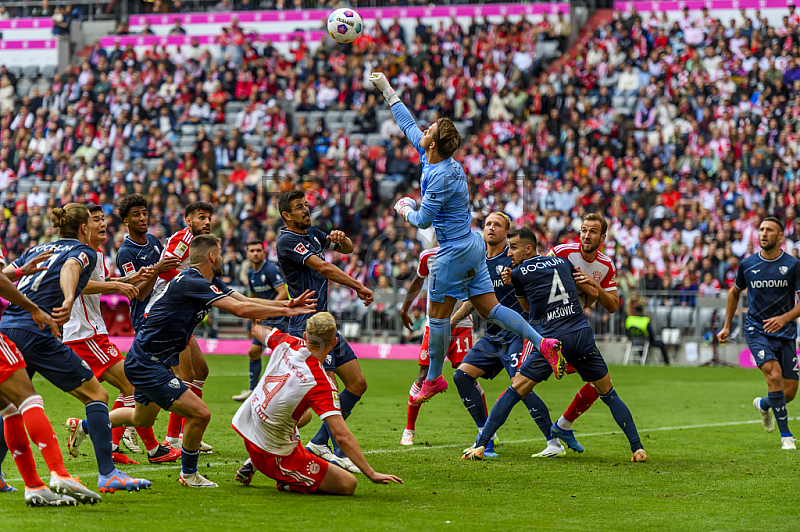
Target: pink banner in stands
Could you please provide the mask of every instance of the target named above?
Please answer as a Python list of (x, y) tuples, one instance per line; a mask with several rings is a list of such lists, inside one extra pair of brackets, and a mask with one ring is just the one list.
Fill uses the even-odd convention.
[(28, 40), (12, 41), (0, 40), (0, 50), (24, 50), (29, 49), (33, 50), (38, 49), (52, 49), (56, 48), (56, 39), (48, 39), (46, 40)]
[(629, 12), (633, 6), (639, 12), (659, 12), (682, 11), (686, 6), (691, 10), (700, 10), (705, 7), (712, 11), (714, 10), (765, 9), (786, 9), (787, 4), (787, 0), (695, 0), (691, 1), (614, 1), (614, 9), (620, 10), (624, 12)]
[[(100, 42), (103, 48), (112, 48), (118, 41), (123, 48), (129, 44), (136, 46), (144, 46), (149, 47), (155, 45), (190, 46), (195, 38), (199, 45), (211, 45), (216, 44), (218, 35), (193, 36), (188, 35), (166, 36), (151, 36), (132, 35), (130, 36), (112, 36), (102, 38)], [(270, 34), (263, 34), (259, 35), (259, 41), (262, 42), (269, 40), (274, 43), (287, 42), (294, 40), (298, 37), (302, 37), (305, 41), (317, 41), (327, 34), (322, 30), (305, 32), (301, 31), (297, 32)]]
[(4, 20), (0, 20), (0, 30), (15, 29), (30, 29), (51, 28), (53, 27), (53, 23), (51, 19), (47, 17), (40, 18), (15, 18)]
[[(420, 7), (376, 8), (361, 8), (357, 10), (364, 20), (381, 18), (386, 20), (396, 17), (402, 18), (457, 17), (520, 15), (537, 15), (542, 14), (569, 13), (569, 3), (543, 4), (504, 4)], [(303, 10), (203, 13), (174, 15), (149, 15), (131, 16), (128, 23), (132, 27), (143, 26), (146, 20), (153, 25), (172, 25), (175, 19), (179, 19), (182, 25), (201, 24), (229, 24), (234, 16), (238, 17), (240, 23), (281, 22), (320, 20), (327, 18), (331, 10), (313, 9), (315, 10)]]
[[(407, 344), (372, 344), (350, 343), (357, 357), (363, 359), (414, 360), (418, 360), (419, 352), (419, 345)], [(252, 340), (203, 339), (197, 338), (199, 345), (204, 354), (229, 355), (246, 355)], [(133, 337), (111, 337), (110, 340), (123, 352), (128, 352), (133, 341)]]

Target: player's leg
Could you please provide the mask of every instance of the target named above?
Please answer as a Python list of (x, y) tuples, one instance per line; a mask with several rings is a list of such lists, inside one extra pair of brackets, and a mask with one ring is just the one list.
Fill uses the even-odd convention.
[(786, 407), (787, 400), (785, 392), (787, 382), (793, 383), (788, 387), (792, 400), (796, 394), (798, 373), (794, 345), (794, 341), (784, 342), (778, 339), (769, 339), (765, 338), (761, 349), (757, 352), (751, 347), (752, 352), (758, 353), (754, 357), (765, 377), (768, 388), (768, 397), (760, 399), (759, 410), (766, 410), (770, 407), (774, 413), (775, 420), (781, 434), (782, 448), (788, 450), (792, 450), (796, 448), (793, 437), (788, 424), (788, 415)]
[(170, 406), (170, 411), (179, 414), (185, 419), (181, 453), (181, 461), (182, 469), (179, 480), (182, 484), (192, 487), (218, 487), (215, 483), (210, 482), (198, 474), (197, 464), (199, 459), (201, 440), (211, 418), (210, 412), (206, 404), (195, 393), (182, 393)]
[(3, 423), (0, 423), (0, 493), (14, 492), (18, 490), (4, 481), (4, 475), (2, 469), (2, 465), (6, 456), (8, 451), (8, 447), (5, 441), (4, 431), (3, 427)]
[(592, 382), (598, 392), (601, 399), (609, 408), (615, 421), (622, 430), (628, 439), (632, 454), (632, 461), (637, 462), (643, 462), (647, 460), (647, 456), (641, 443), (636, 426), (631, 413), (629, 409), (618, 395), (611, 382), (610, 376), (607, 371), (604, 377)]
[(594, 404), (599, 397), (596, 389), (592, 383), (585, 383), (576, 394), (573, 400), (562, 416), (557, 420), (556, 424), (558, 428), (568, 431), (572, 430), (573, 423)]
[[(192, 364), (194, 375), (192, 381), (187, 383), (195, 395), (202, 399), (203, 395), (203, 389), (206, 381), (209, 374), (209, 370), (206, 359), (195, 338), (192, 336), (189, 344), (192, 360)], [(209, 453), (213, 451), (213, 447), (204, 441), (200, 441), (200, 452), (205, 453)]]
[[(421, 405), (414, 402), (413, 398), (415, 394), (419, 393), (428, 371), (427, 357), (427, 337), (423, 342), (424, 352), (421, 348), (419, 362), (419, 372), (409, 391), (406, 424), (401, 437), (401, 445), (407, 446), (414, 445), (415, 427)], [(423, 362), (423, 351), (424, 353), (424, 363)]]
[(357, 485), (357, 480), (355, 476), (349, 472), (339, 467), (328, 467), (324, 477), (318, 489), (320, 492), (339, 495), (353, 495)]
[[(195, 379), (195, 375), (193, 365), (193, 359), (191, 355), (191, 342), (179, 355), (179, 364), (174, 371), (175, 375), (185, 383), (191, 383)], [(181, 449), (180, 437), (184, 421), (181, 416), (173, 412), (170, 412), (166, 437), (164, 444), (169, 446), (174, 449)]]
[(249, 388), (246, 390), (242, 390), (240, 394), (232, 397), (233, 400), (240, 402), (245, 401), (250, 395), (257, 385), (261, 376), (262, 364), (262, 355), (264, 346), (258, 339), (254, 338), (248, 350), (249, 366)]
[[(450, 296), (440, 296), (439, 300), (434, 299), (435, 295), (431, 289), (429, 311), (429, 356), (430, 362), (428, 374), (426, 379), (429, 383), (438, 382), (442, 376), (444, 361), (451, 342), (451, 331), (450, 320), (457, 298)], [(435, 275), (432, 271), (432, 283), (436, 282)], [(446, 390), (446, 381), (443, 386)], [(424, 402), (417, 399), (418, 402)]]

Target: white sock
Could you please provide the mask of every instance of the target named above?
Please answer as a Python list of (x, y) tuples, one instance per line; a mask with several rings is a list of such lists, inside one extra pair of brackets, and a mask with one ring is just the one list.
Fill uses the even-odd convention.
[(563, 415), (558, 419), (557, 424), (557, 426), (562, 429), (565, 430), (572, 430), (572, 426), (573, 426), (572, 422), (568, 421)]
[(151, 457), (155, 455), (158, 450), (159, 450), (160, 446), (157, 446), (152, 449), (148, 450), (147, 451), (148, 456)]

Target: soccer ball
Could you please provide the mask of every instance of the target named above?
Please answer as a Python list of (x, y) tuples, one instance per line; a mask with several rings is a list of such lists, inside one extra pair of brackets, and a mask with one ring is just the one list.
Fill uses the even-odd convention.
[(328, 19), (327, 26), (328, 31), (331, 37), (338, 42), (344, 44), (353, 42), (361, 35), (363, 28), (362, 20), (359, 14), (355, 10), (348, 8), (340, 8), (331, 13)]

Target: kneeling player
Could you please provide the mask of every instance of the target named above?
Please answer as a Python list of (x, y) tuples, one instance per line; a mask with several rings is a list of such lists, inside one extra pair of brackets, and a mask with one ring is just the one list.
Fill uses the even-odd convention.
[(332, 436), (355, 465), (375, 484), (402, 483), (400, 478), (375, 472), (370, 466), (341, 415), (336, 387), (326, 375), (321, 363), (337, 343), (336, 323), (332, 315), (321, 311), (306, 321), (305, 342), (274, 329), (259, 325), (253, 326), (253, 336), (261, 339), (273, 352), (265, 372), (250, 398), (239, 408), (232, 421), (233, 429), (242, 436), (252, 464), (257, 470), (276, 481), (276, 487), (281, 490), (303, 493), (318, 492), (343, 495), (353, 495), (357, 484), (355, 476), (344, 469), (330, 463), (305, 449), (300, 441), (297, 425), (309, 407), (327, 424)]
[[(429, 330), (429, 318), (426, 317), (425, 331), (419, 353), (419, 364), (420, 370), (416, 380), (412, 385), (409, 394), (407, 417), (407, 422), (401, 438), (401, 445), (414, 445), (415, 424), (422, 404), (413, 402), (413, 396), (420, 392), (421, 388), (429, 369), (430, 362), (428, 354)], [(472, 348), (474, 324), (468, 313), (461, 319), (452, 325), (451, 342), (446, 355), (455, 369), (459, 366), (467, 352)], [(428, 276), (438, 248), (434, 248), (425, 251), (421, 254), (416, 276), (408, 290), (405, 299), (400, 315), (405, 326), (412, 330), (412, 321), (408, 313), (411, 306), (422, 288), (424, 281)], [(482, 397), (483, 391), (479, 384), (474, 384)], [(485, 411), (486, 407), (485, 397), (482, 402)]]
[[(509, 241), (510, 252), (518, 265), (511, 274), (511, 280), (518, 300), (523, 309), (528, 312), (530, 321), (538, 321), (544, 334), (557, 334), (562, 342), (562, 354), (586, 382), (592, 382), (603, 400), (609, 407), (615, 420), (629, 440), (633, 462), (646, 462), (647, 456), (641, 444), (631, 413), (613, 388), (606, 365), (595, 343), (592, 331), (581, 308), (573, 276), (575, 270), (566, 259), (558, 257), (541, 257), (536, 254), (536, 237), (530, 229), (524, 228), (511, 234)], [(497, 401), (476, 444), (464, 454), (463, 459), (481, 459), (492, 435), (506, 420), (514, 405), (530, 393), (536, 384), (549, 378), (553, 371), (551, 365), (536, 351), (523, 360), (519, 370), (511, 385)]]

